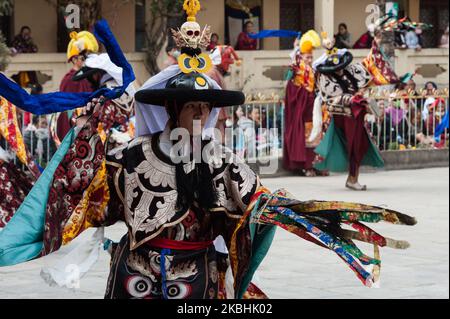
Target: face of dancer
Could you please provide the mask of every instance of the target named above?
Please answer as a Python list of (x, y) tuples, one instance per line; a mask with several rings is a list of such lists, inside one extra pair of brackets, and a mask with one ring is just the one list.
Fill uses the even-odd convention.
[(201, 121), (201, 130), (203, 130), (207, 122), (209, 116), (211, 112), (211, 107), (209, 103), (203, 102), (189, 102), (184, 105), (179, 115), (179, 127), (184, 128), (189, 132), (192, 137), (194, 133), (194, 121)]
[(72, 62), (75, 70), (80, 70), (83, 66), (85, 62), (85, 60), (84, 56), (80, 55), (72, 58)]
[(313, 54), (311, 53), (304, 53), (303, 55), (302, 53), (302, 58), (307, 65), (311, 66), (313, 63)]

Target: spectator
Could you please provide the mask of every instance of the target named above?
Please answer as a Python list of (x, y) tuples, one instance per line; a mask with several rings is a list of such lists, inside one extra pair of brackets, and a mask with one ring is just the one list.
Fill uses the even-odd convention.
[(353, 48), (356, 49), (371, 49), (374, 39), (374, 34), (376, 30), (376, 25), (372, 24), (368, 26), (368, 31), (361, 36), (354, 45)]
[(406, 41), (406, 34), (408, 31), (407, 27), (402, 23), (400, 24), (399, 24), (398, 28), (394, 30), (395, 40), (395, 44), (396, 48), (403, 49), (407, 49), (408, 47)]
[(413, 49), (419, 51), (422, 49), (421, 40), (420, 41), (421, 32), (422, 32), (420, 28), (409, 28), (405, 35), (405, 39), (406, 43), (408, 49)]
[(352, 46), (351, 41), (352, 43), (351, 35), (348, 31), (347, 25), (345, 23), (341, 23), (339, 26), (339, 30), (338, 34), (335, 35), (336, 47), (340, 49), (348, 49), (352, 48)]
[(165, 63), (164, 61), (163, 69), (165, 69), (170, 66), (178, 64), (178, 58), (180, 55), (181, 54), (179, 50), (175, 46), (169, 45), (166, 47), (166, 51), (167, 57)]
[(444, 48), (449, 49), (449, 27), (447, 27), (442, 36), (440, 42), (439, 48)]
[(434, 82), (430, 81), (425, 84), (425, 85), (423, 93), (424, 96), (434, 96), (438, 88), (437, 84)]
[(235, 48), (236, 50), (249, 51), (253, 50), (257, 50), (257, 41), (256, 39), (252, 39), (249, 35), (253, 33), (254, 33), (254, 23), (250, 21), (247, 21), (244, 26), (244, 31), (239, 34), (237, 44)]
[[(27, 26), (21, 27), (21, 32), (14, 39), (12, 44), (13, 50), (13, 54), (22, 53), (37, 53), (39, 48), (35, 45), (31, 36), (31, 28)], [(37, 77), (37, 73), (34, 71), (23, 71), (12, 77), (14, 81), (20, 85), (21, 87), (26, 88), (30, 86), (38, 83)]]
[(35, 45), (31, 36), (31, 28), (27, 26), (23, 26), (20, 33), (14, 39), (12, 45), (16, 52), (19, 53), (37, 53), (39, 48)]
[(219, 44), (219, 35), (215, 33), (214, 32), (211, 36), (210, 43), (207, 48), (207, 51), (211, 51), (215, 49)]

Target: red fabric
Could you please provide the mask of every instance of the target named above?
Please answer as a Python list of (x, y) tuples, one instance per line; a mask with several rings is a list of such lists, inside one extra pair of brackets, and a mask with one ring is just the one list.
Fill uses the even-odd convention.
[(205, 242), (195, 242), (177, 241), (166, 239), (156, 238), (147, 243), (153, 248), (162, 249), (167, 249), (185, 251), (193, 251), (205, 249), (212, 245), (213, 245), (213, 241)]
[(31, 113), (27, 112), (24, 112), (24, 127), (28, 126), (31, 122)]
[[(74, 75), (78, 72), (72, 68), (64, 77), (61, 82), (60, 87), (60, 92), (73, 93), (93, 92), (92, 84), (86, 79), (79, 81), (73, 81), (72, 79)], [(61, 113), (57, 120), (57, 127), (56, 131), (59, 140), (62, 141), (68, 133), (72, 127), (70, 120), (66, 112)]]
[(373, 37), (368, 33), (366, 33), (362, 35), (355, 44), (353, 48), (356, 49), (369, 49), (372, 47)]
[(223, 69), (223, 72), (228, 73), (230, 68), (230, 65), (234, 64), (236, 60), (239, 60), (239, 57), (233, 48), (229, 46), (220, 46), (219, 48), (221, 51), (222, 62), (220, 66), (219, 66), (222, 71)]
[(71, 69), (64, 77), (61, 82), (60, 87), (60, 92), (72, 93), (93, 92), (93, 90), (92, 86), (88, 80), (86, 79), (79, 81), (73, 81), (72, 79), (74, 75), (75, 75), (77, 71), (73, 69)]
[(253, 50), (257, 50), (257, 40), (249, 37), (248, 33), (245, 32), (241, 32), (239, 35), (236, 47), (236, 50), (248, 51)]
[(312, 169), (315, 156), (314, 149), (306, 147), (305, 128), (305, 122), (312, 122), (315, 96), (314, 94), (301, 87), (296, 86), (292, 81), (289, 81), (286, 91), (286, 95), (285, 126), (284, 156), (283, 159), (285, 169), (293, 171), (303, 169)]
[(364, 118), (367, 113), (366, 108), (363, 104), (364, 99), (360, 97), (355, 97), (351, 108), (353, 116), (352, 117), (340, 115), (335, 115), (334, 118), (335, 124), (337, 128), (341, 129), (345, 136), (347, 144), (347, 149), (350, 165), (350, 173), (352, 176), (356, 176), (357, 171), (370, 147), (370, 138), (366, 130)]

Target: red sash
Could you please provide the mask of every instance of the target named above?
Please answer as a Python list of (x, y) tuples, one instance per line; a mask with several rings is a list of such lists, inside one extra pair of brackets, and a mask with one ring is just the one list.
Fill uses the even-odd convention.
[(214, 241), (202, 242), (197, 242), (177, 241), (167, 239), (156, 238), (148, 242), (148, 246), (149, 245), (154, 248), (163, 249), (177, 250), (186, 251), (193, 251), (205, 249), (212, 245)]

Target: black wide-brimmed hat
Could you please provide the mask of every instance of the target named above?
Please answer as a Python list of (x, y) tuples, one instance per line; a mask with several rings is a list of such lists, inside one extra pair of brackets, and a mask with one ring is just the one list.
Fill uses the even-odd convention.
[(318, 66), (317, 67), (317, 71), (323, 74), (332, 74), (339, 71), (343, 70), (352, 63), (353, 59), (353, 55), (349, 52), (347, 52), (342, 55), (336, 54), (329, 55), (324, 63)]
[(84, 66), (77, 72), (75, 74), (72, 78), (73, 81), (80, 81), (86, 79), (92, 79), (93, 76), (98, 73), (105, 73), (105, 71), (101, 69), (86, 67), (88, 66)]
[(242, 92), (216, 89), (213, 86), (207, 78), (201, 74), (193, 72), (188, 74), (182, 73), (169, 80), (165, 89), (151, 89), (138, 91), (135, 96), (136, 101), (146, 104), (160, 106), (165, 106), (173, 102), (181, 105), (190, 102), (206, 102), (210, 103), (212, 107), (218, 108), (223, 107), (241, 105), (245, 103), (245, 96)]

